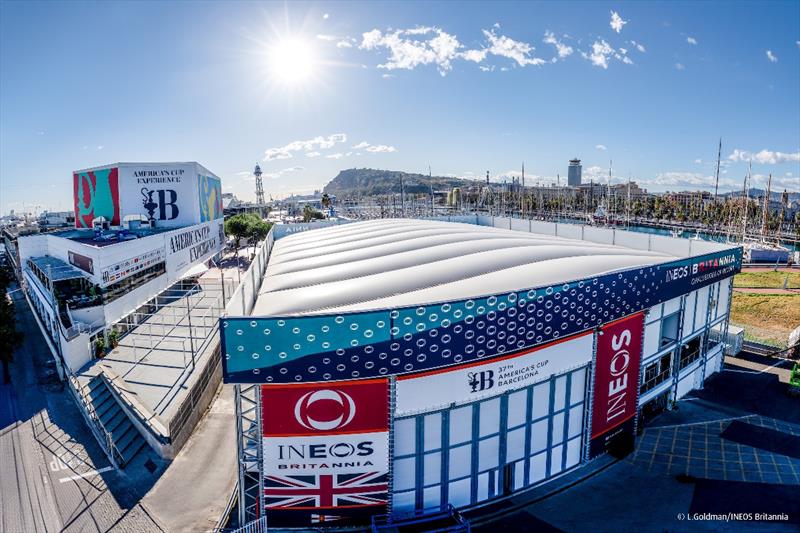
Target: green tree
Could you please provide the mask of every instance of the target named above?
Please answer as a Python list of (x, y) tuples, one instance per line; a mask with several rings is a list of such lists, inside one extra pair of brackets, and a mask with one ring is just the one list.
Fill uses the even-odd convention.
[(13, 351), (20, 346), (24, 339), (23, 333), (17, 330), (16, 317), (14, 305), (7, 293), (8, 279), (4, 274), (0, 290), (2, 293), (0, 296), (0, 362), (2, 362), (3, 374), (3, 383), (9, 384), (11, 380), (10, 376), (9, 365), (13, 360)]
[(324, 214), (318, 211), (308, 204), (303, 207), (303, 218), (304, 222), (310, 222), (314, 220), (319, 220), (324, 219)]
[(225, 222), (225, 232), (235, 238), (235, 245), (238, 252), (241, 238), (246, 238), (250, 241), (257, 242), (264, 239), (267, 235), (272, 227), (271, 223), (266, 222), (256, 214), (252, 213), (244, 213), (233, 216)]
[(273, 225), (257, 217), (253, 217), (255, 218), (250, 220), (247, 237), (250, 241), (257, 242), (266, 238), (272, 226)]
[(240, 240), (247, 237), (250, 225), (249, 220), (249, 214), (239, 214), (231, 217), (225, 221), (225, 233), (234, 237), (236, 250), (238, 250), (240, 246)]

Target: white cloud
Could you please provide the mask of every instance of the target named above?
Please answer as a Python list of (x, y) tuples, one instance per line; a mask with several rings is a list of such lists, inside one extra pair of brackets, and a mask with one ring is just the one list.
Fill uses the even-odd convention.
[[(297, 172), (300, 171), (305, 170), (305, 167), (299, 166), (294, 166), (271, 172), (264, 172), (263, 177), (270, 179), (276, 179), (287, 173)], [(249, 175), (244, 179), (247, 181), (254, 181), (254, 177), (250, 173), (246, 173)]]
[[(694, 172), (677, 171), (661, 172), (651, 179), (640, 179), (644, 183), (664, 187), (668, 187), (673, 190), (689, 189), (702, 190), (709, 190), (716, 184), (716, 178), (714, 174), (706, 174)], [(798, 190), (798, 182), (790, 177), (773, 176), (772, 182), (773, 190), (785, 188), (789, 190)], [(741, 191), (742, 181), (729, 178), (722, 175), (719, 180), (719, 187), (723, 189)], [(765, 188), (769, 176), (765, 174), (752, 174), (750, 184), (754, 187)]]
[(596, 165), (582, 168), (582, 178), (584, 182), (589, 181), (593, 181), (596, 183), (602, 182), (606, 182), (608, 177), (608, 170)]
[(336, 144), (346, 142), (347, 138), (346, 134), (342, 133), (338, 133), (326, 137), (318, 136), (312, 139), (299, 141), (294, 141), (282, 147), (272, 148), (265, 151), (264, 161), (271, 161), (275, 160), (288, 159), (293, 157), (293, 152), (297, 152), (301, 151), (310, 152), (317, 150), (323, 150), (331, 148)]
[(776, 57), (771, 50), (767, 50), (766, 53), (766, 55), (769, 61), (773, 63), (777, 63), (778, 61), (777, 55)]
[(545, 31), (543, 42), (547, 44), (555, 45), (558, 57), (562, 59), (567, 57), (573, 53), (573, 48), (570, 46), (564, 44), (556, 38), (553, 32)]
[(485, 72), (489, 72), (494, 71), (495, 67), (493, 65), (491, 66), (486, 66), (482, 65), (478, 68), (482, 71)]
[(534, 52), (535, 48), (529, 44), (521, 41), (514, 40), (504, 35), (497, 36), (493, 30), (482, 30), (489, 43), (488, 52), (496, 56), (505, 57), (514, 60), (519, 66), (523, 67), (529, 65), (541, 65), (547, 62), (542, 59), (537, 57), (531, 57), (530, 54)]
[(607, 149), (607, 147), (605, 145), (601, 144), (597, 144), (595, 147), (597, 150), (606, 151)]
[(98, 145), (95, 149), (99, 151), (104, 149), (104, 146), (102, 145)]
[(657, 174), (655, 178), (647, 181), (656, 185), (676, 187), (687, 186), (713, 186), (715, 182), (715, 177), (710, 175), (704, 175), (700, 173), (671, 171)]
[(314, 158), (318, 157), (322, 155), (321, 152), (315, 151), (311, 151), (313, 152), (308, 152), (304, 155), (309, 158)]
[(688, 44), (693, 45), (697, 45), (698, 43), (696, 39), (694, 37), (688, 36), (687, 39), (686, 38)]
[(383, 79), (388, 79), (396, 77), (396, 76), (392, 74), (385, 73), (381, 75)]
[(777, 164), (791, 162), (800, 162), (800, 152), (792, 153), (786, 153), (764, 149), (759, 152), (755, 153), (744, 150), (736, 149), (728, 156), (729, 160), (736, 162), (747, 162), (752, 161), (761, 164)]
[(636, 41), (631, 40), (629, 43), (636, 48), (639, 52), (643, 53), (647, 52), (645, 46), (640, 43)]
[(799, 49), (800, 47), (800, 40), (796, 41), (796, 44)]
[(331, 154), (324, 156), (329, 159), (336, 159), (336, 160), (340, 159), (344, 157), (344, 154), (342, 153), (335, 153)]
[(330, 15), (328, 13), (324, 13), (323, 15), (323, 19), (325, 19), (325, 20), (329, 19)]
[[(608, 68), (608, 58), (614, 53), (614, 49), (605, 41), (601, 39), (600, 41), (595, 41), (592, 45), (592, 50), (590, 54), (588, 54), (588, 58), (592, 63), (594, 65), (606, 69)], [(584, 57), (587, 57), (587, 54), (583, 53)]]
[(384, 145), (373, 145), (365, 141), (363, 141), (351, 147), (355, 150), (365, 150), (372, 153), (383, 153), (396, 152), (397, 150), (394, 146)]
[(462, 58), (468, 61), (472, 61), (478, 63), (482, 62), (485, 58), (487, 54), (487, 49), (472, 49), (461, 54)]
[(611, 15), (610, 26), (616, 33), (620, 33), (624, 25), (628, 23), (628, 21), (622, 19), (618, 13), (614, 11), (611, 11)]
[(338, 42), (337, 41), (336, 46), (338, 48), (350, 48), (354, 45), (350, 42), (345, 40), (342, 40)]
[(685, 66), (681, 63), (679, 62), (674, 64), (675, 69), (681, 71), (685, 70)]
[(701, 164), (703, 163), (702, 159), (698, 158), (699, 159), (695, 159), (694, 162), (696, 164)]
[(377, 67), (389, 70), (400, 69), (412, 70), (418, 66), (435, 64), (442, 77), (452, 70), (452, 61), (458, 57), (458, 52), (462, 45), (455, 36), (434, 27), (418, 27), (413, 29), (398, 30), (384, 34), (379, 30), (375, 29), (362, 35), (362, 41), (359, 48), (366, 50), (387, 49), (390, 53), (388, 60)]
[(395, 147), (386, 145), (373, 145), (366, 148), (367, 152), (378, 153), (383, 153), (396, 152), (397, 150)]
[(633, 65), (633, 62), (627, 54), (628, 50), (624, 48), (615, 49), (607, 42), (603, 39), (593, 42), (590, 52), (581, 51), (581, 56), (590, 61), (594, 65), (606, 69), (608, 68), (610, 59), (613, 58), (625, 64)]
[(318, 40), (329, 41), (334, 41), (338, 39), (335, 35), (323, 34), (317, 34), (316, 37)]

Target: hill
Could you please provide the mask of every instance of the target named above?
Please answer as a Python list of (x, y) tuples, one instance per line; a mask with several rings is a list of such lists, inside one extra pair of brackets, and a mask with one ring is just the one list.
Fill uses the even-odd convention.
[[(763, 198), (765, 194), (765, 189), (750, 188), (748, 192), (750, 199)], [(771, 189), (770, 200), (778, 202), (781, 200), (782, 190)], [(788, 192), (788, 200), (790, 203), (800, 201), (800, 193), (796, 192)], [(727, 197), (737, 198), (743, 196), (743, 191), (734, 191), (732, 192), (725, 193), (720, 196)]]
[(401, 193), (401, 180), (406, 194), (422, 194), (429, 193), (432, 184), (434, 191), (450, 190), (454, 187), (466, 187), (475, 185), (476, 181), (451, 177), (437, 176), (430, 177), (426, 175), (396, 171), (364, 168), (358, 169), (344, 169), (324, 187), (323, 191), (328, 194), (343, 196), (354, 194), (365, 195), (379, 195), (397, 193)]

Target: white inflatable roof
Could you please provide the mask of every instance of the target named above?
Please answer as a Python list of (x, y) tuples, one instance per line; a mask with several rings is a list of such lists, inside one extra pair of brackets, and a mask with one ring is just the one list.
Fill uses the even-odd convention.
[(678, 258), (662, 253), (470, 224), (408, 219), (383, 219), (329, 227), (288, 236), (275, 243), (252, 316), (295, 316), (383, 309), (457, 300), (502, 293), (589, 278), (603, 274), (671, 261)]

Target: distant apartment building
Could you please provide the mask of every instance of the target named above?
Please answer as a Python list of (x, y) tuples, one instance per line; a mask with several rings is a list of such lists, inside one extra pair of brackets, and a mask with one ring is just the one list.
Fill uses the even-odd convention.
[(632, 181), (631, 182), (615, 184), (610, 185), (596, 182), (583, 183), (578, 186), (578, 190), (584, 195), (594, 198), (601, 198), (609, 196), (619, 198), (627, 198), (629, 193), (631, 199), (640, 199), (648, 196), (647, 190), (641, 188), (636, 182)]
[(663, 195), (663, 197), (684, 206), (688, 206), (694, 204), (704, 204), (713, 200), (713, 194), (707, 191), (681, 191), (679, 192), (668, 192)]
[(569, 161), (568, 174), (568, 185), (571, 187), (578, 187), (581, 183), (581, 176), (582, 168), (580, 159), (575, 158)]

